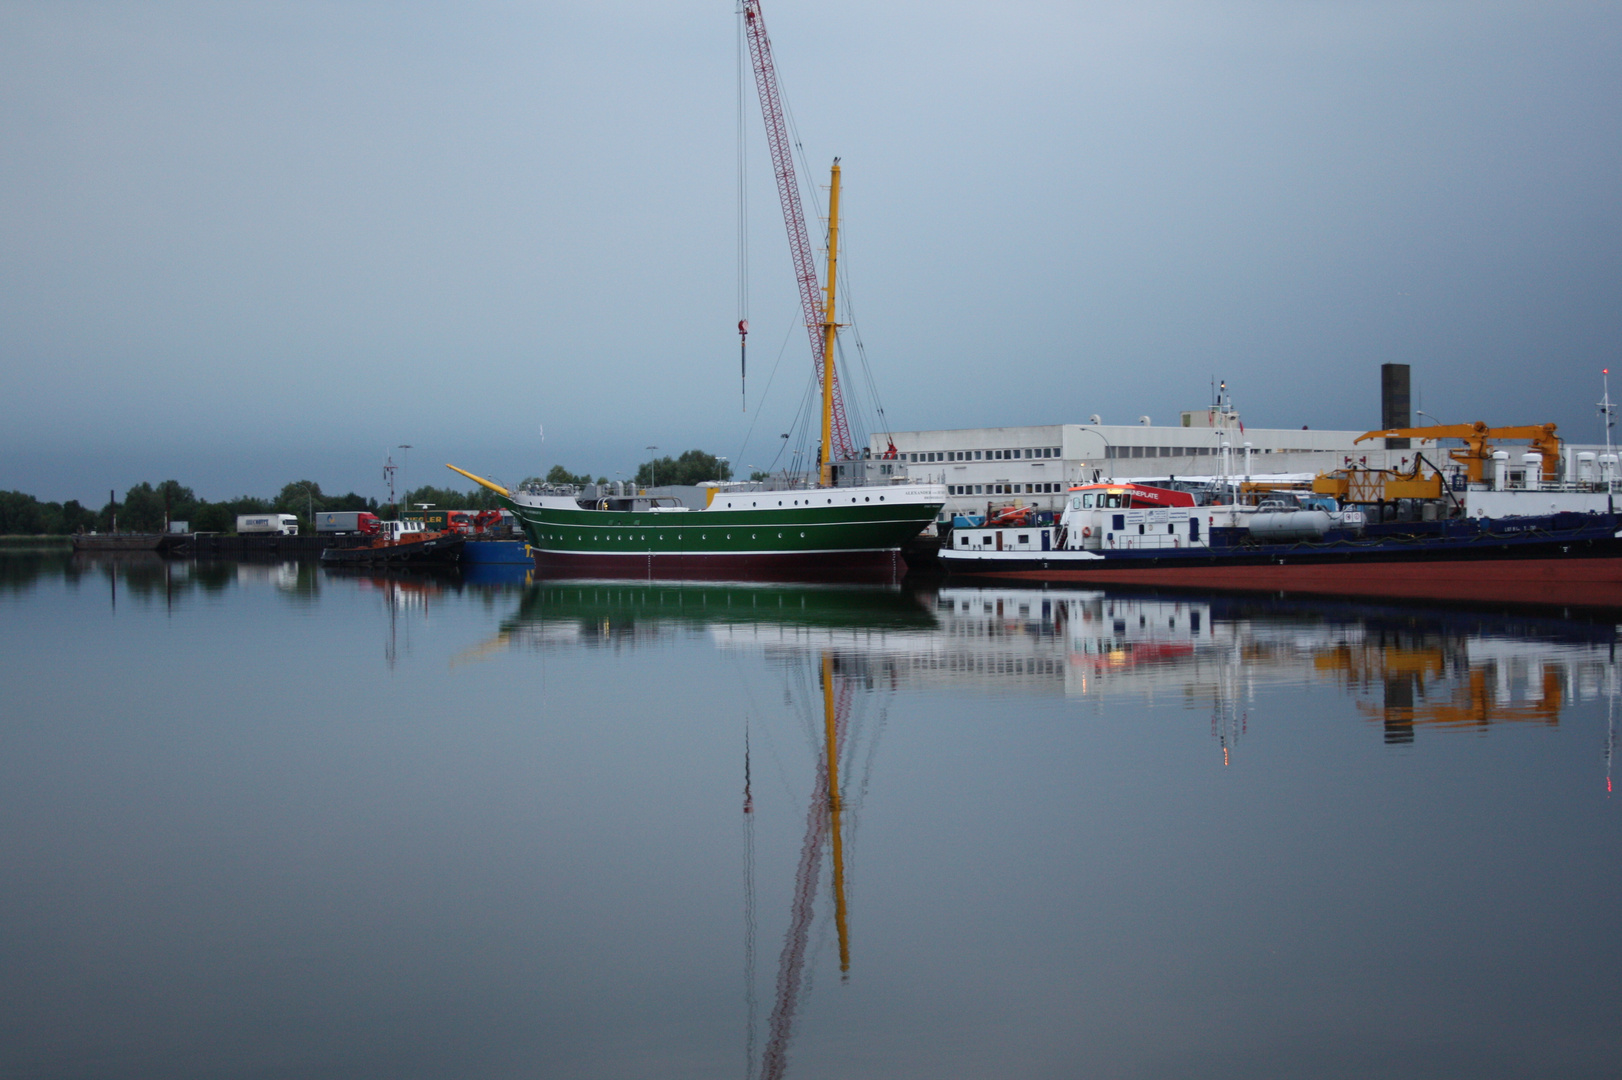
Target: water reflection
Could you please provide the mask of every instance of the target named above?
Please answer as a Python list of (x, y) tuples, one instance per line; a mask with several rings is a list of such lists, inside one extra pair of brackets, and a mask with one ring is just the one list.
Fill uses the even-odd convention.
[[(405, 1047), (388, 1072), (500, 1074), (511, 1061), (545, 1061), (572, 1075), (648, 1075), (673, 1041), (694, 1074), (805, 1075), (1246, 1074), (1328, 1042), (1356, 1075), (1415, 1048), (1368, 1042), (1439, 994), (1460, 1002), (1444, 1048), (1478, 1045), (1531, 1016), (1527, 1046), (1593, 1038), (1619, 950), (1611, 913), (1622, 889), (1612, 860), (1563, 857), (1615, 849), (1609, 789), (1615, 734), (1615, 626), (1453, 610), (1016, 588), (870, 589), (339, 574), (292, 561), (172, 563), (56, 557), (0, 565), (0, 591), (16, 656), (4, 799), (13, 886), (0, 906), (16, 941), (10, 1001), (21, 1035), (0, 1053), (0, 1072), (35, 1076), (84, 1072), (65, 1050), (90, 1029), (98, 1062), (197, 1055), (199, 1076), (294, 1045), (278, 1075), (314, 1075), (361, 1041)], [(1430, 1073), (1464, 1072), (1459, 1058), (1419, 1045)], [(1495, 1043), (1471, 1062), (1486, 1076), (1509, 1054)], [(209, 708), (175, 707), (177, 686)], [(76, 647), (52, 650), (42, 624)]]
[(515, 611), (476, 653), (518, 647), (633, 647), (677, 633), (704, 633), (721, 650), (758, 650), (780, 657), (830, 653), (861, 662), (869, 679), (963, 691), (1055, 694), (1095, 703), (1123, 694), (1212, 709), (1212, 733), (1226, 745), (1245, 731), (1243, 707), (1263, 686), (1330, 683), (1354, 699), (1360, 712), (1382, 726), (1387, 743), (1412, 743), (1416, 727), (1481, 728), (1507, 723), (1557, 724), (1565, 706), (1615, 694), (1615, 625), (1447, 610), (1191, 596), (1168, 598), (1090, 591), (948, 588), (933, 594), (871, 589), (573, 583), (536, 585), (524, 590)]

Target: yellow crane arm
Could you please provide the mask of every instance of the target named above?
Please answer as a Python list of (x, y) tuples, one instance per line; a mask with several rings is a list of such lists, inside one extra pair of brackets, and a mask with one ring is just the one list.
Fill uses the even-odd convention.
[(446, 467), (472, 480), (478, 484), (504, 497), (510, 497), (511, 493), (507, 488), (457, 467), (447, 463)]
[(1448, 452), (1451, 458), (1466, 465), (1469, 479), (1478, 482), (1482, 480), (1483, 463), (1490, 457), (1488, 439), (1527, 439), (1533, 449), (1542, 454), (1542, 478), (1552, 482), (1558, 475), (1561, 441), (1555, 434), (1557, 424), (1490, 427), (1484, 422), (1478, 421), (1468, 425), (1441, 425), (1419, 428), (1391, 429), (1367, 432), (1356, 439), (1354, 443), (1375, 438), (1414, 438), (1430, 440), (1456, 438), (1466, 442), (1465, 448)]
[(1448, 438), (1470, 439), (1486, 437), (1492, 432), (1485, 423), (1479, 421), (1469, 425), (1441, 425), (1417, 428), (1386, 429), (1367, 432), (1355, 439), (1354, 443), (1375, 438), (1415, 438), (1429, 440)]

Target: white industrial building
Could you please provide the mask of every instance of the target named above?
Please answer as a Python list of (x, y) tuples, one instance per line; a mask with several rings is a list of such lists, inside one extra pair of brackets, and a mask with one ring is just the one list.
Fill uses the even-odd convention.
[(1014, 497), (1040, 508), (1058, 508), (1066, 486), (1103, 479), (1193, 478), (1316, 473), (1355, 464), (1372, 468), (1403, 467), (1412, 464), (1414, 449), (1386, 449), (1382, 440), (1355, 441), (1363, 431), (1249, 428), (1241, 424), (1236, 413), (1204, 410), (1183, 414), (1181, 426), (1072, 424), (898, 432), (873, 437), (871, 452), (876, 459), (887, 453), (890, 439), (911, 478), (946, 484), (951, 497), (946, 513), (983, 510), (988, 500)]

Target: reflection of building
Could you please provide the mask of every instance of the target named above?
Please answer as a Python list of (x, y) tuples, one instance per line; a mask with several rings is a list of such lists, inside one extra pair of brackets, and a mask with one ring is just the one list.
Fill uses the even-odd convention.
[(1417, 726), (1472, 727), (1514, 722), (1556, 723), (1567, 704), (1609, 695), (1614, 677), (1610, 627), (1545, 620), (1508, 620), (1458, 612), (1222, 597), (1169, 598), (1088, 590), (949, 587), (924, 600), (893, 590), (587, 583), (538, 587), (527, 592), (518, 616), (506, 622), (502, 640), (543, 646), (590, 642), (628, 644), (678, 632), (704, 633), (718, 648), (759, 650), (788, 659), (830, 652), (860, 664), (868, 685), (924, 685), (952, 691), (1062, 695), (1087, 702), (1128, 695), (1211, 711), (1213, 735), (1227, 748), (1245, 730), (1245, 711), (1261, 687), (1334, 684), (1356, 699), (1359, 710), (1384, 724), (1388, 742), (1410, 742)]

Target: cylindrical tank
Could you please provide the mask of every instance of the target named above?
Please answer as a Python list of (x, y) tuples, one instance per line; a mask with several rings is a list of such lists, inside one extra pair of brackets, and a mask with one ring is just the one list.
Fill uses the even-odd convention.
[(1509, 454), (1505, 451), (1496, 451), (1492, 454), (1491, 465), (1492, 472), (1491, 485), (1493, 491), (1503, 491), (1507, 488)]
[(1251, 516), (1248, 526), (1249, 535), (1259, 540), (1278, 541), (1313, 539), (1321, 537), (1330, 529), (1332, 519), (1328, 512), (1319, 510), (1259, 510)]
[(1524, 473), (1524, 480), (1523, 485), (1525, 489), (1534, 491), (1539, 489), (1539, 483), (1542, 467), (1542, 454), (1529, 452), (1522, 455), (1522, 462)]
[(1582, 483), (1592, 483), (1595, 479), (1595, 463), (1596, 455), (1591, 451), (1582, 451), (1577, 454), (1577, 480)]

